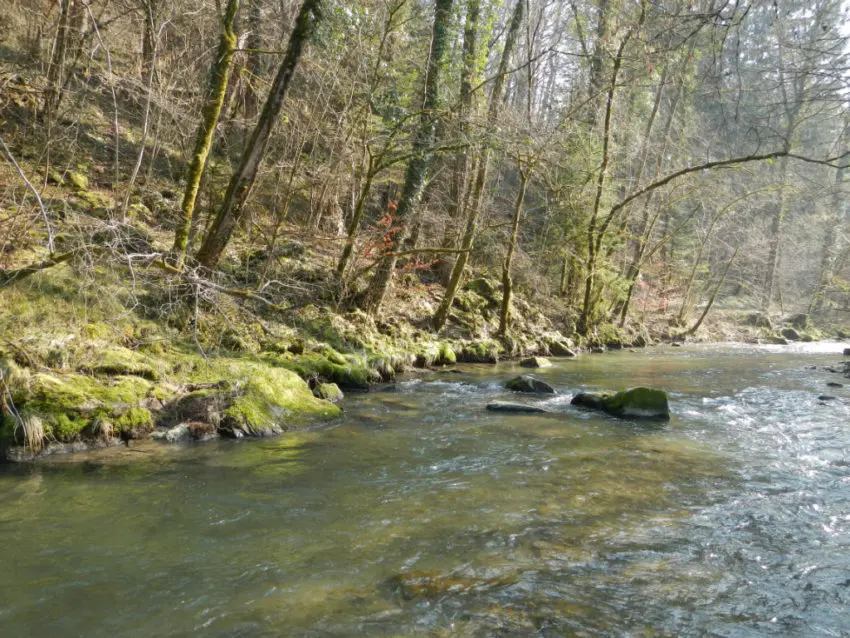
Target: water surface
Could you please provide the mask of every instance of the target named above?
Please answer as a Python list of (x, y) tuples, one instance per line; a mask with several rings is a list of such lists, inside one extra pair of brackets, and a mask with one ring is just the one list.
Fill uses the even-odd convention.
[[(817, 343), (807, 348), (688, 347), (586, 356), (538, 372), (561, 392), (543, 401), (555, 414), (486, 413), (486, 402), (513, 399), (500, 385), (520, 370), (513, 364), (468, 367), (399, 382), (392, 390), (348, 396), (343, 419), (329, 426), (265, 441), (211, 443), (170, 448), (145, 445), (93, 455), (78, 463), (63, 459), (0, 470), (0, 635), (7, 636), (528, 636), (695, 635), (718, 636), (850, 636), (850, 467), (849, 388), (827, 388), (826, 382), (846, 379), (809, 366), (835, 363), (842, 346)], [(618, 389), (641, 384), (668, 389), (674, 419), (663, 427), (624, 422), (568, 407), (570, 394), (583, 389)], [(839, 399), (819, 402), (822, 393)]]

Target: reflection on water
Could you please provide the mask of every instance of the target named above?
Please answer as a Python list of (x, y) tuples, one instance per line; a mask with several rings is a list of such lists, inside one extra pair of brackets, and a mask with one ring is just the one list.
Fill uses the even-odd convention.
[[(552, 636), (669, 635), (764, 636), (850, 635), (850, 546), (848, 391), (831, 388), (839, 400), (821, 406), (817, 399), (834, 376), (805, 368), (834, 362), (835, 354), (748, 349), (690, 348), (637, 354), (625, 352), (566, 361), (538, 373), (562, 392), (541, 400), (556, 414), (502, 414), (483, 411), (489, 401), (509, 398), (500, 384), (519, 370), (514, 365), (467, 367), (459, 374), (439, 373), (396, 384), (393, 390), (352, 396), (345, 401), (346, 417), (332, 426), (270, 440), (167, 448), (147, 445), (95, 454), (82, 463), (60, 459), (32, 467), (4, 468), (0, 474), (0, 629), (3, 635), (146, 636), (200, 634), (218, 636)], [(570, 394), (580, 389), (619, 389), (640, 383), (669, 389), (674, 419), (662, 428), (622, 422), (568, 407)]]

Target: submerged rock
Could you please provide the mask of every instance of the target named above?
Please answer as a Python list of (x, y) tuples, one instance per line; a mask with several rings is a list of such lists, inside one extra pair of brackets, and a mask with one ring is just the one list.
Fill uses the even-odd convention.
[(486, 404), (486, 409), (489, 411), (515, 413), (544, 413), (549, 411), (537, 406), (508, 402), (497, 401)]
[(632, 418), (658, 420), (669, 420), (670, 414), (667, 394), (661, 390), (643, 387), (637, 387), (614, 394), (610, 393), (578, 393), (571, 401), (572, 405), (603, 411), (613, 416), (624, 418)]
[(549, 367), (553, 364), (547, 359), (543, 357), (538, 357), (530, 357), (525, 359), (520, 362), (521, 367), (532, 368), (536, 368)]
[(517, 392), (534, 393), (547, 393), (554, 394), (555, 390), (551, 385), (527, 375), (522, 375), (510, 379), (505, 385), (506, 389)]
[(406, 572), (391, 577), (386, 584), (392, 589), (396, 591), (406, 600), (414, 600), (435, 598), (449, 594), (461, 594), (473, 591), (486, 591), (493, 588), (507, 586), (516, 582), (516, 577), (512, 575), (505, 575), (488, 578), (451, 574), (446, 575), (435, 572)]

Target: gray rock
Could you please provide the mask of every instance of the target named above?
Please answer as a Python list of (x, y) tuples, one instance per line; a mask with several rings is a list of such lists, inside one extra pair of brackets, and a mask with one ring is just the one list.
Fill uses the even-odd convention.
[(843, 387), (843, 384), (835, 382), (828, 382), (826, 385), (829, 387), (836, 387), (838, 388)]
[(818, 397), (819, 402), (820, 401), (832, 401), (837, 400), (837, 397), (829, 395), (822, 395)]
[(522, 375), (513, 378), (505, 384), (505, 388), (516, 392), (533, 393), (545, 393), (554, 394), (556, 389), (544, 382), (527, 375)]
[(496, 401), (486, 405), (486, 409), (489, 411), (515, 413), (544, 413), (549, 411), (542, 408), (535, 406), (516, 403)]

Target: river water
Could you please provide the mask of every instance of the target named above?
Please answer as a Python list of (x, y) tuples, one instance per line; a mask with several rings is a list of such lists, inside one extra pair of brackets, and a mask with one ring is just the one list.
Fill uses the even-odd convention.
[[(147, 444), (87, 456), (0, 469), (0, 635), (5, 636), (596, 636), (850, 636), (850, 389), (825, 386), (843, 377), (807, 367), (828, 365), (841, 359), (838, 343), (785, 348), (701, 347), (610, 353), (563, 361), (537, 375), (560, 389), (556, 397), (540, 400), (555, 413), (519, 415), (485, 412), (488, 401), (516, 399), (501, 389), (503, 381), (521, 370), (514, 364), (472, 367), (400, 381), (391, 389), (350, 396), (344, 402), (345, 417), (328, 426), (264, 441), (219, 442), (170, 448)], [(636, 385), (662, 387), (670, 392), (673, 419), (663, 427), (624, 422), (569, 407), (570, 395), (580, 389), (621, 389)], [(818, 401), (823, 393), (839, 400)]]

